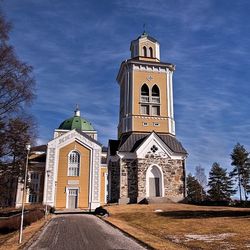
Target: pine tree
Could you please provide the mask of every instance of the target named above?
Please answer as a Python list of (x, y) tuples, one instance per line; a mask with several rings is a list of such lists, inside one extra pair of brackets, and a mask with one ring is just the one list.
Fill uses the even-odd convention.
[(189, 203), (193, 203), (195, 204), (203, 202), (205, 200), (206, 196), (205, 192), (203, 188), (200, 184), (195, 177), (190, 174), (187, 177), (187, 199)]
[(235, 189), (233, 187), (233, 182), (230, 176), (228, 175), (227, 170), (222, 168), (219, 163), (215, 162), (216, 163), (213, 163), (212, 167), (209, 173), (209, 179), (208, 186), (209, 188), (208, 193), (211, 200), (214, 201), (219, 202), (224, 201), (228, 201), (230, 200), (232, 195), (236, 193)]
[(232, 176), (237, 180), (238, 184), (239, 191), (240, 195), (240, 200), (242, 203), (242, 186), (245, 192), (245, 199), (247, 199), (247, 193), (248, 185), (250, 181), (250, 173), (249, 167), (247, 163), (249, 153), (246, 150), (242, 144), (237, 143), (234, 148), (232, 154), (231, 152), (231, 157), (232, 161), (231, 165), (234, 166), (233, 170), (231, 173)]

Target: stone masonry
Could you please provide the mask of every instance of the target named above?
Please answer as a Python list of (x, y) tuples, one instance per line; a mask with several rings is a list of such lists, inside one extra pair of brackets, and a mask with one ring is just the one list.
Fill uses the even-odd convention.
[(176, 201), (180, 200), (184, 198), (184, 181), (185, 175), (184, 168), (184, 164), (183, 160), (176, 160), (168, 158), (164, 158), (157, 156), (153, 154), (148, 154), (145, 158), (141, 159), (131, 159), (121, 160), (121, 171), (120, 194), (120, 198), (129, 198), (130, 202), (137, 202), (138, 198), (142, 198), (146, 197), (146, 174), (147, 170), (150, 166), (155, 164), (161, 168), (163, 173), (164, 185), (164, 196), (172, 200)]

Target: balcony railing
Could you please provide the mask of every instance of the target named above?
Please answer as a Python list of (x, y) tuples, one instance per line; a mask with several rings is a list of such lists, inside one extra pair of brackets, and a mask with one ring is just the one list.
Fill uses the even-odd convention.
[(153, 103), (160, 104), (160, 97), (151, 97), (151, 98), (148, 96), (141, 96), (140, 101), (143, 103), (150, 103), (148, 102)]
[(160, 103), (160, 97), (151, 97), (151, 102), (154, 103)]
[(145, 103), (149, 102), (149, 96), (141, 96), (141, 102), (145, 102), (143, 103), (147, 102)]

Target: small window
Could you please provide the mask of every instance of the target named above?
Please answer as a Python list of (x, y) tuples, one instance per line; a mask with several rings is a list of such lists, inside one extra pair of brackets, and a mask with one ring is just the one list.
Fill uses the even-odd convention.
[(69, 154), (68, 161), (68, 176), (79, 176), (80, 164), (80, 155), (77, 151), (73, 151)]
[(141, 114), (145, 115), (149, 115), (149, 105), (141, 105)]
[(143, 56), (146, 57), (147, 57), (147, 49), (144, 45), (143, 50)]
[(36, 194), (29, 194), (29, 203), (34, 203), (38, 202), (38, 195)]
[(147, 122), (143, 122), (143, 126), (148, 126), (148, 123)]
[(156, 116), (157, 114), (157, 116), (160, 115), (160, 107), (158, 106), (152, 106), (152, 115)]
[(151, 46), (149, 49), (149, 54), (152, 59), (153, 57), (153, 50)]
[(159, 123), (155, 123), (154, 121), (153, 126), (160, 126), (160, 124)]

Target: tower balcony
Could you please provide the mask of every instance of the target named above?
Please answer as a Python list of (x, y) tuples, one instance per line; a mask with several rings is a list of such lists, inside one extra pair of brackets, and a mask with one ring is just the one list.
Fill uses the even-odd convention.
[(145, 96), (141, 96), (140, 100), (142, 104), (143, 103), (151, 103), (160, 104), (160, 97), (152, 96), (154, 97)]
[(146, 103), (148, 103), (150, 100), (149, 96), (141, 96), (141, 102)]
[(151, 97), (151, 101), (152, 103), (156, 103), (159, 104), (160, 102), (160, 97), (156, 96), (152, 96), (154, 97)]

